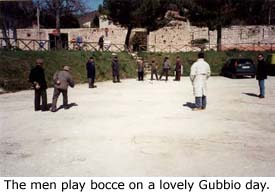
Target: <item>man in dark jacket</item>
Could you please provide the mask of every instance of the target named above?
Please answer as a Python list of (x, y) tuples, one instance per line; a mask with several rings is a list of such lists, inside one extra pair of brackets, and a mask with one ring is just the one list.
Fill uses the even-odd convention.
[(104, 35), (102, 35), (99, 39), (98, 43), (99, 47), (99, 50), (104, 51)]
[(175, 81), (180, 81), (181, 73), (181, 69), (182, 65), (180, 61), (180, 57), (178, 56), (176, 59), (175, 71), (176, 73), (175, 77)]
[[(43, 60), (41, 59), (37, 59), (36, 61), (36, 65), (31, 71), (29, 76), (29, 80), (33, 85), (35, 93), (34, 106), (35, 111), (40, 111), (38, 110), (46, 111), (47, 109), (47, 92), (46, 94), (47, 84), (45, 78), (45, 76), (43, 66)], [(40, 104), (40, 100), (42, 97), (42, 107)]]
[(53, 78), (54, 82), (54, 89), (52, 106), (51, 110), (52, 112), (56, 112), (57, 111), (56, 106), (59, 95), (60, 95), (61, 92), (63, 96), (63, 107), (66, 109), (68, 109), (68, 86), (73, 87), (74, 87), (74, 82), (70, 73), (70, 69), (69, 66), (64, 66), (63, 70), (59, 71), (58, 71), (55, 73)]
[(138, 77), (138, 81), (143, 81), (144, 79), (144, 63), (142, 59), (138, 59), (137, 62)]
[(120, 64), (119, 65), (118, 56), (117, 58), (116, 54), (113, 54), (114, 57), (112, 61), (112, 67), (113, 81), (114, 83), (119, 82), (120, 82), (119, 68)]
[(260, 93), (258, 97), (260, 98), (264, 98), (265, 96), (265, 79), (267, 79), (267, 65), (264, 59), (264, 58), (263, 54), (259, 54), (258, 57), (258, 64), (257, 68), (256, 79), (258, 80), (260, 91)]
[(95, 88), (96, 86), (94, 85), (96, 72), (96, 67), (95, 69), (96, 63), (95, 65), (94, 59), (95, 58), (91, 57), (90, 58), (86, 65), (87, 75), (89, 86), (89, 88)]

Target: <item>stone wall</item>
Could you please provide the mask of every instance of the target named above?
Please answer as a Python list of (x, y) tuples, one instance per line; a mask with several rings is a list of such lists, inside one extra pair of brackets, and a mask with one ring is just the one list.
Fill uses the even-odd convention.
[[(191, 26), (189, 22), (177, 21), (173, 21), (167, 26), (152, 32), (148, 36), (148, 42), (147, 46), (149, 51), (156, 52), (167, 52), (190, 51), (197, 51), (201, 50), (201, 47), (191, 44), (193, 40), (200, 39), (205, 39), (209, 41), (205, 45), (206, 50), (212, 49), (215, 50), (217, 46), (217, 31), (210, 31), (207, 27), (202, 28)], [(222, 29), (222, 49), (224, 50), (238, 48), (236, 49), (251, 50), (268, 50), (272, 49), (275, 50), (275, 26), (230, 26), (232, 27)], [(105, 38), (106, 47), (110, 46), (109, 51), (119, 51), (124, 49), (124, 43), (127, 32), (128, 31), (124, 28), (115, 27), (117, 28), (108, 28), (108, 32), (105, 28), (89, 28), (67, 29), (62, 29), (61, 32), (68, 35), (68, 45), (69, 49), (74, 49), (76, 44), (72, 41), (81, 36), (83, 42), (87, 42), (87, 44), (82, 44), (83, 48), (87, 50), (92, 50), (98, 47), (97, 43), (100, 36), (104, 34)], [(39, 50), (39, 43), (44, 44), (44, 48), (49, 49), (49, 36), (53, 31), (55, 29), (40, 29), (40, 32), (36, 29), (17, 29), (17, 39), (34, 40), (40, 40), (31, 42), (27, 41), (23, 42), (21, 41), (16, 44), (22, 49), (29, 50), (27, 46), (34, 50)], [(136, 33), (134, 32), (147, 31), (145, 29), (134, 29), (131, 38)]]
[[(202, 49), (196, 45), (192, 45), (192, 40), (199, 39), (205, 39), (209, 41), (205, 45), (205, 49), (216, 49), (217, 45), (217, 31), (210, 31), (207, 27), (201, 28), (192, 26), (187, 22), (178, 22), (170, 26), (165, 27), (158, 30), (150, 33), (149, 38), (149, 50), (155, 52), (166, 52), (189, 51), (197, 51)], [(233, 49), (254, 50), (267, 50), (271, 49), (275, 50), (275, 26), (230, 26), (232, 27), (222, 29), (222, 46), (223, 50)]]
[[(61, 29), (61, 33), (67, 34), (68, 36), (68, 43), (69, 49), (73, 49), (75, 46), (74, 40), (76, 40), (78, 36), (82, 37), (82, 41), (88, 43), (86, 44), (82, 44), (83, 47), (88, 50), (93, 49), (93, 47), (97, 48), (98, 39), (103, 35), (105, 36), (105, 42), (110, 45), (113, 44), (117, 46), (111, 46), (110, 49), (111, 51), (115, 50), (116, 51), (119, 49), (123, 49), (123, 45), (127, 31), (126, 30), (121, 28), (119, 29), (110, 29), (107, 33), (105, 29), (91, 28), (79, 28), (77, 29)], [(40, 31), (36, 29), (17, 29), (17, 38), (19, 39), (30, 40), (42, 40), (41, 42), (45, 41), (45, 48), (49, 48), (49, 34), (52, 34), (54, 29), (40, 29)], [(31, 43), (29, 46), (33, 49), (37, 50), (39, 46), (39, 45), (35, 43)], [(24, 44), (21, 42), (19, 42), (19, 48), (24, 48)]]

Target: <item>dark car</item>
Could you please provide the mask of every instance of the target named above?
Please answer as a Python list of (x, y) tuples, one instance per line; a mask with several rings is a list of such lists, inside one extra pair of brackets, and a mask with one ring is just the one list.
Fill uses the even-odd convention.
[(235, 78), (241, 76), (250, 76), (253, 78), (255, 77), (256, 71), (255, 65), (251, 59), (247, 58), (233, 58), (228, 60), (227, 60), (222, 69), (222, 70), (221, 74), (225, 76), (229, 76), (233, 78)]

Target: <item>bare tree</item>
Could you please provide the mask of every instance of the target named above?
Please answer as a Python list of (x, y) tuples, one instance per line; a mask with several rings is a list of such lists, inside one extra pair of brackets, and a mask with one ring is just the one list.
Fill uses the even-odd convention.
[(7, 2), (2, 1), (4, 2), (0, 2), (0, 26), (3, 36), (4, 39), (6, 43), (7, 48), (11, 48), (10, 38), (11, 36), (8, 34), (11, 30), (13, 34), (12, 36), (14, 39), (16, 36), (16, 28), (25, 27), (29, 26), (32, 22), (33, 12), (34, 7), (32, 2), (11, 2), (5, 1)]
[(86, 2), (83, 0), (39, 0), (39, 5), (42, 7), (40, 8), (45, 10), (50, 14), (51, 14), (55, 16), (55, 27), (57, 32), (56, 37), (57, 35), (57, 48), (61, 48), (60, 29), (61, 25), (60, 18), (63, 16), (70, 14), (77, 14), (84, 13), (87, 9)]

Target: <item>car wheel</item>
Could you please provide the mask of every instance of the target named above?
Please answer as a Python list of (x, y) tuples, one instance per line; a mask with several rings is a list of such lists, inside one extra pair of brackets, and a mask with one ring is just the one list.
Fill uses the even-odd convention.
[(255, 75), (251, 75), (251, 78), (255, 78)]
[(232, 79), (235, 79), (236, 77), (235, 73), (234, 75), (233, 73), (231, 76)]

